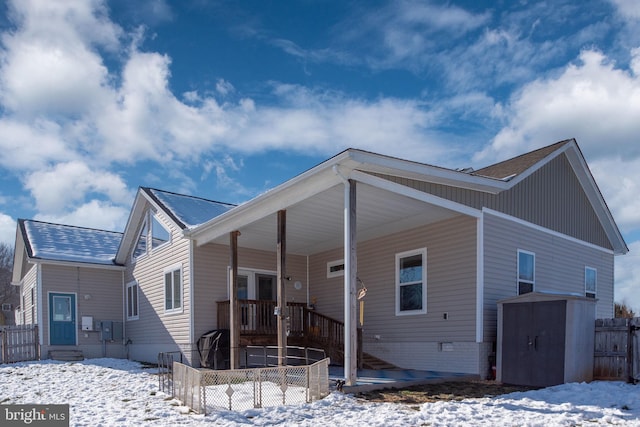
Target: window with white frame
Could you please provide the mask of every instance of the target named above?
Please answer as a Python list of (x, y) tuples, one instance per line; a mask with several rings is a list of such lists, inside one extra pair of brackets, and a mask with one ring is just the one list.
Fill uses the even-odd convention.
[(171, 236), (168, 230), (160, 221), (157, 216), (158, 215), (151, 214), (151, 235), (152, 249), (158, 248), (169, 241)]
[(596, 298), (597, 282), (597, 269), (589, 267), (585, 267), (585, 296), (589, 298)]
[(345, 266), (344, 261), (345, 260), (341, 259), (339, 260), (331, 261), (327, 263), (327, 278), (331, 278), (335, 277), (344, 276), (344, 272)]
[(518, 295), (529, 293), (534, 291), (535, 287), (535, 253), (518, 249), (517, 254), (517, 281)]
[(165, 311), (182, 311), (182, 277), (181, 266), (177, 266), (166, 270), (164, 274), (165, 292)]
[(144, 221), (134, 249), (132, 257), (133, 261), (142, 256), (162, 246), (170, 241), (171, 237), (170, 231), (152, 211), (148, 211), (145, 215)]
[(396, 315), (403, 315), (422, 314), (426, 313), (427, 295), (426, 248), (419, 249), (396, 254)]
[(139, 318), (139, 302), (138, 297), (139, 287), (137, 282), (131, 282), (127, 284), (126, 303), (126, 308), (127, 320), (135, 320)]

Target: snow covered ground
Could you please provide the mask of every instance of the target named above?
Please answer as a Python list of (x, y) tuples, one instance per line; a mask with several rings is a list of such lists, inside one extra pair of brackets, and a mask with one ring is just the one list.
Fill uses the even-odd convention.
[(420, 425), (535, 426), (617, 425), (640, 426), (640, 387), (620, 382), (595, 382), (588, 384), (568, 384), (535, 391), (509, 394), (493, 398), (470, 399), (459, 402), (446, 402), (426, 403), (414, 408), (398, 404), (368, 403), (340, 393), (333, 393), (322, 401), (297, 406), (251, 409), (239, 412), (221, 410), (206, 416), (189, 414), (188, 409), (158, 391), (157, 375), (135, 362), (115, 359), (93, 359), (82, 362), (67, 363), (48, 361), (22, 363), (0, 366), (0, 404), (70, 404), (71, 425), (84, 426), (119, 426), (142, 425), (158, 426), (205, 425), (236, 426), (242, 425), (323, 426), (416, 426)]

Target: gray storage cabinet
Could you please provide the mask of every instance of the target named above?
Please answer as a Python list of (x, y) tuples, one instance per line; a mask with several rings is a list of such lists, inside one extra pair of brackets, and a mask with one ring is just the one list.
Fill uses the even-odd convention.
[(593, 376), (595, 317), (595, 300), (579, 296), (536, 293), (529, 293), (498, 302), (497, 380), (502, 383), (543, 387), (565, 383), (591, 381)]

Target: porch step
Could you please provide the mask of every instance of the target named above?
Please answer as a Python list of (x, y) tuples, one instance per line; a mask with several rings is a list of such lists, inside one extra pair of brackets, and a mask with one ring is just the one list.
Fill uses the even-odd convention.
[(371, 355), (367, 353), (362, 353), (362, 365), (364, 369), (383, 370), (390, 370), (399, 369), (398, 367), (388, 362)]
[(80, 361), (85, 360), (82, 351), (78, 350), (49, 350), (48, 355), (50, 359), (60, 361)]

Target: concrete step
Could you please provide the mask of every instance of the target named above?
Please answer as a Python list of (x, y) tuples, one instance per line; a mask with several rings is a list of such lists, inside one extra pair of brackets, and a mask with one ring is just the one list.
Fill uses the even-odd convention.
[(367, 353), (363, 353), (362, 360), (362, 364), (363, 368), (367, 369), (382, 370), (388, 370), (399, 369), (398, 367), (388, 362), (371, 355)]
[(53, 360), (64, 361), (80, 361), (85, 360), (82, 351), (78, 350), (49, 350), (48, 354), (49, 358)]

